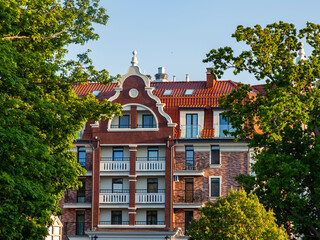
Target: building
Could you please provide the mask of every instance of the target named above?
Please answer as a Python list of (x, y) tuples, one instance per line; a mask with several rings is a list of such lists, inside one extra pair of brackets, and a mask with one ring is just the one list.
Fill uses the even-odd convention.
[(134, 51), (133, 58), (127, 74), (122, 77), (120, 84), (116, 83), (106, 86), (94, 83), (77, 86), (75, 90), (80, 97), (92, 92), (99, 99), (106, 99), (123, 105), (123, 116), (100, 122), (88, 122), (74, 145), (74, 150), (77, 154), (79, 163), (88, 170), (86, 176), (78, 177), (83, 184), (82, 189), (67, 192), (61, 202), (64, 213), (62, 217), (64, 239), (154, 239), (188, 239), (185, 235), (190, 220), (199, 216), (198, 209), (207, 201), (213, 201), (220, 196), (225, 196), (230, 189), (237, 187), (234, 177), (241, 173), (249, 174), (250, 152), (245, 142), (234, 142), (233, 138), (224, 134), (223, 129), (232, 130), (229, 122), (221, 117), (223, 109), (219, 108), (218, 98), (238, 87), (234, 81), (215, 81), (208, 68), (206, 81), (189, 81), (188, 75), (186, 81), (168, 81), (168, 76), (161, 67), (153, 82), (149, 76), (141, 74)]

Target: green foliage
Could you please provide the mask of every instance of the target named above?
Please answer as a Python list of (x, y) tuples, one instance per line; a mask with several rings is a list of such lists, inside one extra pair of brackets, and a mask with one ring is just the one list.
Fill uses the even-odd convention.
[(192, 220), (188, 234), (190, 236), (189, 240), (208, 240), (212, 239), (217, 240), (244, 240), (249, 239), (251, 240), (288, 239), (285, 229), (282, 227), (278, 227), (272, 210), (266, 211), (262, 204), (260, 204), (257, 196), (251, 193), (247, 195), (244, 190), (237, 191), (231, 190), (226, 198), (221, 198), (213, 203), (209, 201), (205, 206), (200, 209), (200, 220)]
[(0, 133), (0, 239), (42, 239), (47, 233), (46, 227), (50, 222), (50, 215), (62, 214), (57, 202), (63, 197), (63, 192), (68, 189), (73, 189), (78, 186), (77, 177), (85, 172), (77, 162), (74, 154), (70, 150), (79, 130), (88, 119), (98, 120), (102, 113), (104, 119), (114, 114), (119, 114), (119, 106), (106, 101), (100, 102), (91, 94), (83, 98), (77, 97), (73, 90), (74, 85), (91, 81), (105, 83), (113, 81), (106, 70), (96, 71), (86, 53), (80, 55), (78, 60), (67, 61), (63, 59), (67, 52), (66, 47), (70, 44), (83, 44), (89, 40), (99, 38), (92, 27), (93, 23), (106, 25), (108, 17), (105, 13), (105, 9), (99, 7), (97, 0), (90, 1), (86, 0), (0, 0)]
[[(258, 25), (252, 28), (245, 28), (239, 25), (233, 36), (239, 42), (245, 42), (250, 50), (242, 52), (239, 56), (234, 56), (232, 49), (228, 47), (214, 50), (207, 54), (206, 62), (212, 62), (216, 70), (217, 75), (221, 76), (226, 69), (233, 68), (235, 74), (245, 71), (253, 74), (257, 80), (265, 80), (264, 94), (253, 94), (249, 85), (239, 84), (238, 89), (220, 100), (221, 106), (226, 109), (225, 114), (237, 130), (233, 134), (236, 138), (250, 140), (250, 147), (255, 148), (256, 163), (252, 168), (256, 176), (240, 176), (236, 179), (248, 191), (254, 190), (260, 201), (265, 207), (273, 209), (279, 224), (284, 224), (288, 232), (300, 235), (306, 239), (320, 239), (320, 171), (320, 135), (319, 131), (320, 117), (320, 90), (318, 82), (320, 75), (320, 25), (308, 23), (305, 28), (298, 31), (290, 24), (280, 22), (268, 25), (264, 28)], [(300, 49), (302, 40), (310, 45), (313, 50), (309, 57), (296, 63), (297, 53)]]

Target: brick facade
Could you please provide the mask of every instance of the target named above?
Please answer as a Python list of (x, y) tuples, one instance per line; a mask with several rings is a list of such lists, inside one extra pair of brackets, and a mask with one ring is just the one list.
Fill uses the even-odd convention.
[[(111, 102), (122, 104), (130, 116), (128, 129), (112, 129), (110, 119), (98, 123), (88, 122), (81, 140), (75, 143), (75, 150), (80, 146), (86, 146), (86, 163), (87, 175), (80, 178), (86, 178), (86, 191), (91, 192), (90, 199), (91, 205), (72, 204), (62, 200), (60, 206), (65, 206), (62, 221), (65, 225), (65, 233), (70, 236), (77, 231), (76, 216), (78, 212), (85, 212), (84, 222), (88, 237), (97, 236), (104, 239), (109, 239), (106, 233), (111, 232), (137, 232), (144, 236), (152, 232), (163, 232), (162, 240), (166, 236), (173, 236), (178, 228), (185, 234), (187, 223), (185, 217), (199, 219), (199, 208), (209, 200), (214, 201), (210, 194), (210, 177), (221, 177), (221, 196), (225, 196), (231, 188), (236, 188), (237, 184), (234, 178), (241, 173), (246, 175), (249, 170), (249, 155), (245, 144), (233, 142), (233, 139), (215, 140), (212, 134), (204, 139), (200, 137), (191, 139), (180, 139), (179, 134), (173, 134), (181, 131), (179, 106), (183, 105), (186, 113), (186, 107), (191, 109), (195, 107), (204, 110), (202, 128), (214, 134), (214, 112), (213, 107), (217, 107), (218, 96), (215, 92), (215, 87), (219, 85), (222, 90), (227, 88), (229, 92), (235, 87), (234, 83), (227, 84), (210, 78), (208, 84), (190, 83), (167, 98), (162, 95), (165, 89), (177, 88), (182, 83), (166, 83), (153, 90), (144, 76), (134, 66), (129, 68), (128, 76), (122, 79), (119, 86), (114, 85), (116, 91), (102, 92), (101, 96), (108, 97)], [(150, 129), (139, 128), (139, 117), (146, 112), (155, 118), (156, 126)], [(211, 145), (221, 146), (220, 159), (221, 164), (212, 166), (210, 160), (211, 152)], [(198, 95), (192, 98), (176, 97), (191, 86), (195, 86), (195, 91)], [(123, 158), (129, 158), (127, 162), (114, 160), (114, 147), (122, 148)], [(193, 160), (186, 161), (185, 146), (194, 146)], [(149, 147), (160, 149), (156, 161), (149, 158)], [(148, 159), (144, 162), (143, 169), (138, 169), (138, 157)], [(148, 178), (158, 179), (156, 183), (146, 182)], [(132, 98), (132, 88), (139, 93)], [(114, 178), (122, 179), (120, 183), (113, 183)], [(68, 195), (76, 198), (77, 190)], [(105, 192), (100, 192), (100, 185), (104, 187)], [(161, 166), (161, 158), (165, 159)], [(117, 215), (121, 210), (121, 216)], [(104, 164), (100, 167), (103, 159)]]

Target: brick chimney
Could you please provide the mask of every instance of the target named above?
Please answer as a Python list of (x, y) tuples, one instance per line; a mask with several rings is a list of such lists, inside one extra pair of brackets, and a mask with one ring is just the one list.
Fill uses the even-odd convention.
[(208, 88), (212, 88), (214, 85), (216, 80), (215, 77), (211, 74), (211, 70), (214, 68), (207, 68), (206, 77), (207, 75), (206, 83), (206, 87)]

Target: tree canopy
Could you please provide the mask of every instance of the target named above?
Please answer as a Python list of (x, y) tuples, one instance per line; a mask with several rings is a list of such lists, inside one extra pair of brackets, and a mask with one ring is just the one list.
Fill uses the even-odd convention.
[(119, 107), (105, 100), (100, 102), (91, 94), (83, 98), (76, 96), (73, 89), (73, 85), (91, 82), (109, 83), (117, 78), (110, 77), (106, 70), (96, 70), (93, 66), (87, 52), (79, 55), (77, 60), (65, 60), (68, 44), (83, 44), (90, 40), (96, 40), (99, 36), (94, 32), (93, 23), (106, 25), (108, 18), (104, 8), (99, 7), (99, 0), (0, 0), (0, 144), (0, 239), (42, 239), (47, 233), (47, 226), (51, 221), (50, 216), (62, 214), (57, 204), (63, 196), (63, 192), (68, 189), (74, 189), (78, 184), (77, 177), (85, 172), (77, 162), (74, 154), (70, 150), (79, 130), (87, 120), (98, 120), (103, 113), (102, 119), (119, 113)]
[(257, 196), (251, 193), (247, 195), (243, 189), (239, 191), (231, 190), (227, 196), (219, 199), (215, 202), (207, 202), (205, 206), (200, 209), (200, 220), (192, 220), (188, 233), (190, 240), (208, 240), (212, 239), (217, 240), (244, 240), (249, 239), (251, 240), (288, 239), (285, 229), (276, 225), (276, 219), (272, 210), (266, 211), (262, 204), (260, 204)]
[[(296, 30), (293, 24), (281, 22), (268, 25), (264, 28), (259, 25), (252, 27), (238, 26), (233, 36), (237, 41), (246, 43), (249, 50), (243, 51), (236, 56), (231, 48), (227, 47), (211, 50), (204, 61), (210, 62), (214, 65), (216, 76), (221, 77), (225, 70), (232, 68), (235, 74), (245, 71), (249, 72), (258, 80), (263, 80), (263, 86), (259, 86), (260, 90), (245, 84), (239, 84), (238, 89), (220, 100), (221, 106), (226, 109), (225, 114), (236, 129), (232, 135), (239, 139), (249, 140), (250, 147), (254, 148), (256, 163), (252, 166), (255, 176), (239, 176), (236, 180), (249, 191), (253, 190), (265, 207), (273, 209), (279, 224), (284, 224), (288, 232), (293, 233), (292, 238), (300, 236), (305, 238), (320, 239), (320, 148), (319, 144), (320, 138), (319, 128), (320, 120), (320, 90), (318, 82), (320, 75), (320, 25), (307, 22), (305, 29)], [(307, 57), (303, 56), (297, 57), (304, 41), (313, 50)]]

